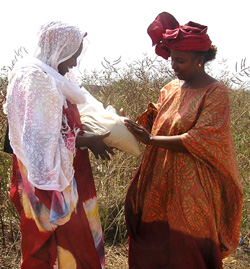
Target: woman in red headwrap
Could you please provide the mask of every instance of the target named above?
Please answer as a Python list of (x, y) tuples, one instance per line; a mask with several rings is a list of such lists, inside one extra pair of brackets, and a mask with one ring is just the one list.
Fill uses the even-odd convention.
[[(142, 142), (147, 145), (143, 157), (142, 162), (135, 175), (127, 193), (125, 207), (126, 221), (129, 238), (129, 262), (130, 268), (160, 268), (183, 269), (222, 268), (222, 259), (231, 253), (237, 248), (239, 236), (242, 206), (242, 190), (230, 129), (230, 113), (228, 89), (223, 83), (216, 80), (207, 74), (204, 69), (205, 63), (215, 58), (216, 47), (211, 45), (206, 26), (191, 22), (181, 27), (172, 15), (165, 12), (158, 15), (154, 22), (148, 27), (148, 32), (156, 48), (156, 54), (166, 59), (171, 56), (172, 67), (178, 79), (172, 81), (161, 89), (157, 105), (150, 104), (147, 111), (138, 117), (137, 124), (127, 119), (126, 124), (129, 130)], [(153, 124), (148, 124), (152, 118)]]

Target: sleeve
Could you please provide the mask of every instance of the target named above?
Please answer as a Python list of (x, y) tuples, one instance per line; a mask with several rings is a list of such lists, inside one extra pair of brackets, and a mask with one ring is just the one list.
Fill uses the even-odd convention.
[(207, 166), (212, 170), (216, 170), (219, 174), (217, 179), (220, 187), (219, 199), (220, 207), (220, 227), (218, 227), (222, 254), (223, 258), (230, 254), (238, 245), (238, 237), (240, 233), (240, 226), (243, 200), (242, 189), (240, 178), (238, 171), (237, 162), (230, 130), (230, 110), (228, 89), (224, 86), (219, 86), (209, 92), (204, 101), (204, 104), (197, 121), (194, 127), (189, 131), (182, 135), (182, 141), (184, 145), (195, 159)]
[(182, 135), (182, 141), (184, 145), (194, 157), (206, 165), (214, 167), (222, 174), (226, 177), (232, 177), (237, 179), (235, 183), (237, 182), (239, 177), (237, 165), (230, 128), (230, 109), (228, 89), (224, 85), (216, 88), (207, 93), (202, 109), (195, 125), (190, 131)]
[(137, 123), (141, 125), (149, 132), (151, 132), (152, 127), (155, 119), (158, 113), (157, 107), (158, 108), (157, 104), (151, 103), (149, 103), (146, 111), (139, 115), (136, 121)]
[(172, 83), (176, 82), (174, 80), (163, 87), (160, 91), (158, 101), (157, 103), (150, 102), (148, 105), (147, 110), (138, 116), (137, 120), (136, 120), (138, 124), (142, 125), (147, 131), (151, 133), (152, 127), (156, 118), (158, 114), (158, 112), (164, 99), (166, 90), (167, 89), (171, 88)]

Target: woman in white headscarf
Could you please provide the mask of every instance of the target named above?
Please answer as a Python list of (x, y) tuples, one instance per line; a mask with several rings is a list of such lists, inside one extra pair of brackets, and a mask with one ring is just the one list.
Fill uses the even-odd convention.
[[(53, 22), (43, 25), (38, 35), (37, 47), (33, 57), (28, 57), (16, 65), (10, 76), (7, 94), (6, 110), (8, 118), (10, 143), (13, 150), (13, 172), (10, 196), (20, 215), (20, 223), (22, 235), (22, 268), (104, 268), (104, 254), (103, 239), (96, 197), (96, 192), (87, 149), (90, 148), (96, 156), (109, 159), (109, 154), (113, 154), (112, 150), (102, 141), (109, 133), (98, 136), (85, 137), (80, 120), (77, 104), (85, 104), (86, 96), (80, 88), (65, 77), (70, 71), (72, 67), (77, 66), (77, 60), (82, 52), (86, 42), (85, 38), (86, 34), (82, 32), (76, 27), (59, 22)], [(84, 146), (85, 150), (77, 149)]]

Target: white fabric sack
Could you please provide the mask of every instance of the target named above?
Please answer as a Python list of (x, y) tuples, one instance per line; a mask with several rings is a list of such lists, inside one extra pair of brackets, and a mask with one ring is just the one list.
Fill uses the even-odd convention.
[(83, 128), (86, 133), (93, 133), (99, 135), (106, 133), (109, 131), (111, 132), (108, 137), (104, 138), (104, 142), (110, 147), (116, 148), (124, 152), (131, 154), (135, 156), (139, 156), (140, 152), (137, 140), (127, 128), (124, 124), (125, 117), (122, 117), (116, 114), (115, 110), (112, 106), (108, 106), (105, 110), (102, 103), (97, 100), (85, 89), (81, 88), (84, 91), (87, 102), (84, 104), (77, 104), (80, 115), (81, 121), (83, 125)]

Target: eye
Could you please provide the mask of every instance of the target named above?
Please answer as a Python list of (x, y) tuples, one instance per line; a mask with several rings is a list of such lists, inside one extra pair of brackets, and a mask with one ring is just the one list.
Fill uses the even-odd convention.
[(174, 59), (172, 58), (171, 57), (171, 62), (172, 66), (174, 64), (184, 64), (185, 62), (183, 58), (178, 58), (180, 57)]
[(176, 59), (177, 63), (182, 64), (186, 61), (182, 60), (184, 59), (178, 58)]

